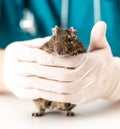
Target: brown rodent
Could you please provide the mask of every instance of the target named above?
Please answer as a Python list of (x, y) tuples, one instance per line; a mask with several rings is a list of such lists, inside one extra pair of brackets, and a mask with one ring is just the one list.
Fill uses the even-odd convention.
[[(47, 52), (63, 58), (70, 56), (74, 56), (78, 54), (86, 52), (85, 51), (85, 49), (83, 43), (77, 39), (77, 31), (72, 28), (74, 27), (68, 28), (70, 29), (60, 28), (56, 26), (56, 27), (52, 29), (52, 36), (50, 40), (43, 45), (40, 49), (41, 49)], [(74, 113), (70, 111), (76, 106), (75, 104), (67, 103), (60, 102), (50, 101), (40, 98), (33, 100), (37, 107), (39, 111), (40, 112), (34, 113), (31, 115), (36, 117), (44, 115), (46, 109), (53, 110), (51, 109), (57, 108), (59, 110), (66, 112), (66, 115), (69, 116), (73, 116), (74, 114)]]

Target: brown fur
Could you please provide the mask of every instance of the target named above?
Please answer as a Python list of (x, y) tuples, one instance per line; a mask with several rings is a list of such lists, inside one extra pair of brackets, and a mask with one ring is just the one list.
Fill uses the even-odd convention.
[[(60, 57), (63, 57), (74, 56), (78, 54), (86, 52), (85, 51), (84, 46), (81, 41), (80, 42), (77, 38), (77, 31), (72, 28), (72, 27), (69, 29), (55, 27), (55, 28), (52, 29), (52, 36), (50, 40), (43, 45), (40, 49), (41, 49), (49, 53), (54, 54)], [(39, 111), (38, 113), (33, 113), (32, 116), (40, 116), (44, 115), (44, 113), (46, 109), (53, 110), (55, 108), (59, 109), (57, 110), (65, 111), (67, 116), (73, 116), (74, 114), (74, 113), (70, 111), (76, 106), (74, 104), (68, 103), (59, 102), (49, 101), (41, 98), (37, 98), (39, 99), (33, 100), (37, 107)]]

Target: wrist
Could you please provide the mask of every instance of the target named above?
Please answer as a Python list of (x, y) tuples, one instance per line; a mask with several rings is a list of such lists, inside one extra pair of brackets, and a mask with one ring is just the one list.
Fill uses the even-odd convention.
[(0, 93), (4, 93), (9, 91), (8, 90), (5, 86), (3, 82), (3, 68), (4, 54), (4, 50), (0, 49)]
[(112, 101), (115, 101), (120, 100), (120, 58), (116, 57), (114, 57), (112, 67), (114, 69), (110, 69), (113, 70), (113, 74), (111, 80), (110, 79), (111, 83), (111, 84), (108, 90), (108, 95), (105, 99)]

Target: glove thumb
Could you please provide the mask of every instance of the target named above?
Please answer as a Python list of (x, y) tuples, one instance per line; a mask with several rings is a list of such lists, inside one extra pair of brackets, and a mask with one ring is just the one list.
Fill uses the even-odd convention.
[(88, 50), (88, 52), (91, 52), (96, 50), (105, 48), (109, 48), (108, 42), (107, 42), (105, 34), (106, 34), (106, 23), (102, 21), (100, 21), (96, 23), (93, 27), (91, 33), (90, 44)]

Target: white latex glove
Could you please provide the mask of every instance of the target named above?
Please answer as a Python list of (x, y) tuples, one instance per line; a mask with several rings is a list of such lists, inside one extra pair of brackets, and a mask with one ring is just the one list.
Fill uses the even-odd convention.
[[(11, 43), (5, 50), (4, 62), (3, 79), (4, 83), (8, 89), (12, 91), (17, 97), (25, 98), (29, 98), (33, 99), (41, 97), (43, 98), (50, 99), (56, 98), (57, 94), (53, 92), (62, 92), (58, 90), (63, 88), (62, 87), (64, 83), (63, 81), (71, 81), (75, 79), (64, 78), (69, 71), (70, 70), (63, 67), (78, 67), (80, 62), (76, 61), (81, 57), (75, 57), (65, 58), (65, 59), (54, 56), (51, 54), (49, 54), (42, 50), (40, 50), (40, 47), (51, 38), (49, 37), (45, 37), (47, 38), (40, 38), (32, 40)], [(55, 81), (59, 79), (59, 82)], [(52, 92), (48, 92), (51, 91), (53, 91)]]
[(81, 59), (78, 59), (78, 62), (81, 62), (79, 66), (76, 67), (73, 71), (69, 71), (66, 75), (65, 77), (71, 79), (76, 79), (73, 81), (68, 83), (68, 85), (64, 84), (62, 89), (60, 89), (61, 93), (66, 93), (61, 95), (63, 95), (62, 98), (60, 97), (59, 101), (70, 102), (75, 104), (84, 103), (90, 102), (97, 99), (102, 98), (115, 101), (116, 100), (120, 100), (120, 59), (116, 57), (113, 57), (110, 47), (106, 39), (105, 32), (106, 34), (106, 25), (105, 23), (101, 21), (102, 22), (98, 22), (93, 28), (91, 32), (91, 38), (90, 45), (88, 49), (88, 53), (83, 54), (81, 57)]
[[(4, 71), (4, 82), (9, 89), (17, 96), (23, 98), (33, 98), (31, 99), (40, 98), (44, 98), (50, 100), (64, 102), (70, 102), (75, 104), (89, 102), (96, 99), (100, 98), (104, 98), (112, 100), (116, 100), (120, 99), (119, 70), (120, 72), (120, 62), (119, 58), (113, 57), (105, 36), (106, 26), (103, 22), (98, 22), (92, 30), (91, 35), (91, 40), (89, 49), (87, 53), (79, 55), (74, 57), (64, 58), (60, 58), (47, 53), (39, 49), (40, 45), (41, 46), (49, 39), (38, 39), (22, 42), (13, 43), (6, 48), (5, 56)], [(73, 67), (76, 69), (68, 69), (65, 67)]]

